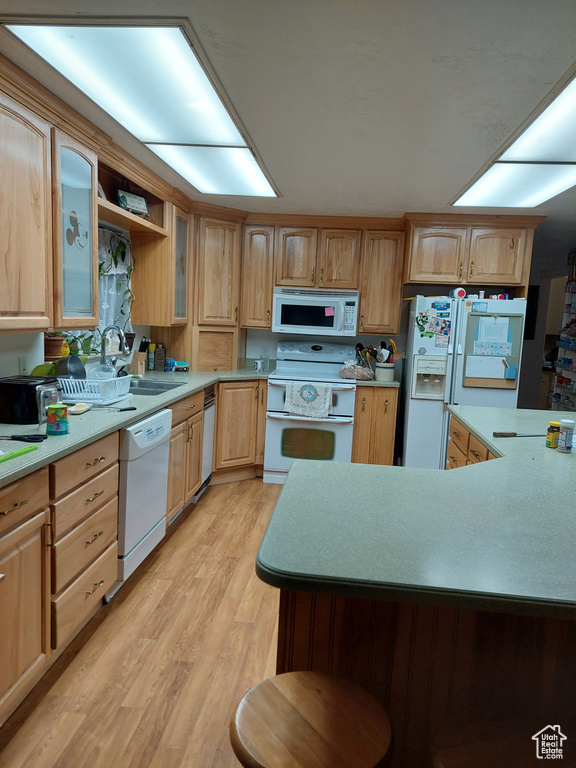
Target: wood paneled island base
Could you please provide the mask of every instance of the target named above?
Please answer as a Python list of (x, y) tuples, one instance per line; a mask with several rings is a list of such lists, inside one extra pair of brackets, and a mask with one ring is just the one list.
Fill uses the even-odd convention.
[(562, 766), (576, 766), (576, 621), (386, 601), (282, 589), (280, 604), (277, 673), (298, 670), (315, 670), (349, 678), (371, 692), (389, 712), (395, 739), (391, 768), (429, 768), (431, 751), (446, 737), (447, 730), (469, 729), (470, 725), (493, 723), (496, 731), (510, 722), (517, 736), (525, 736), (526, 766), (541, 765), (532, 736), (548, 725), (558, 724), (569, 738), (564, 742)]

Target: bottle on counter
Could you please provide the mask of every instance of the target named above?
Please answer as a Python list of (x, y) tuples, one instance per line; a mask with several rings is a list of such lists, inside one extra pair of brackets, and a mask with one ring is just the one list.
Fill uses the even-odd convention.
[(154, 343), (150, 343), (148, 347), (148, 362), (147, 366), (148, 370), (153, 371), (155, 366), (155, 352), (156, 346)]
[(164, 371), (165, 367), (166, 352), (162, 344), (158, 344), (155, 354), (155, 360), (154, 371)]
[(575, 422), (569, 419), (562, 419), (560, 422), (560, 428), (558, 438), (557, 450), (560, 452), (570, 453), (572, 448)]
[(558, 445), (558, 441), (560, 430), (560, 421), (550, 421), (546, 437), (546, 446), (557, 450)]

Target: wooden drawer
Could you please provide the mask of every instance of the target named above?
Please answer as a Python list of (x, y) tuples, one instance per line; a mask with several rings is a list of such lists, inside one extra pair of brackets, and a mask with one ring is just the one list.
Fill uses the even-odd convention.
[(117, 495), (118, 489), (119, 464), (115, 464), (57, 502), (51, 504), (53, 534), (55, 542), (75, 525), (108, 501)]
[(90, 479), (118, 461), (119, 445), (119, 438), (117, 431), (61, 459), (50, 465), (50, 499), (57, 499)]
[(469, 439), (468, 456), (473, 463), (479, 463), (487, 460), (489, 452), (488, 450), (474, 435), (470, 434)]
[(56, 648), (63, 644), (75, 634), (77, 629), (83, 625), (91, 614), (95, 612), (103, 597), (117, 581), (117, 542), (114, 542), (60, 595), (52, 601), (52, 648)]
[(52, 591), (55, 595), (62, 589), (105, 550), (111, 542), (117, 540), (117, 528), (118, 502), (117, 498), (113, 498), (90, 517), (71, 531), (54, 546), (52, 552)]
[(169, 406), (173, 413), (173, 420), (172, 425), (173, 427), (186, 420), (197, 413), (202, 412), (204, 405), (204, 391), (202, 390)]
[(449, 434), (451, 438), (465, 455), (468, 453), (469, 438), (470, 434), (466, 428), (455, 418), (451, 416)]
[(458, 468), (466, 465), (468, 461), (467, 455), (461, 451), (457, 444), (451, 439), (448, 441), (447, 456), (447, 468)]
[(49, 502), (48, 466), (13, 482), (0, 490), (0, 534), (18, 524), (42, 508), (47, 507)]

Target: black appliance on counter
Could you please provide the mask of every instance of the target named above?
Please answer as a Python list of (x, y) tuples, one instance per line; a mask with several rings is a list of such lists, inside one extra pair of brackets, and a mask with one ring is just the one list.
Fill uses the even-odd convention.
[(0, 378), (0, 423), (27, 425), (44, 423), (46, 419), (46, 410), (48, 405), (60, 402), (60, 388), (57, 378), (49, 376), (28, 376), (21, 375)]

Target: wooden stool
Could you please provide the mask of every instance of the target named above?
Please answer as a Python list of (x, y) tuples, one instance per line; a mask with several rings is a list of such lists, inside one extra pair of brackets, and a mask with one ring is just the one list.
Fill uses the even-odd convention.
[(391, 725), (385, 710), (373, 697), (360, 687), (344, 679), (313, 672), (289, 672), (263, 681), (250, 690), (241, 700), (230, 723), (230, 740), (236, 756), (244, 768), (379, 768), (387, 763), (392, 740)]

